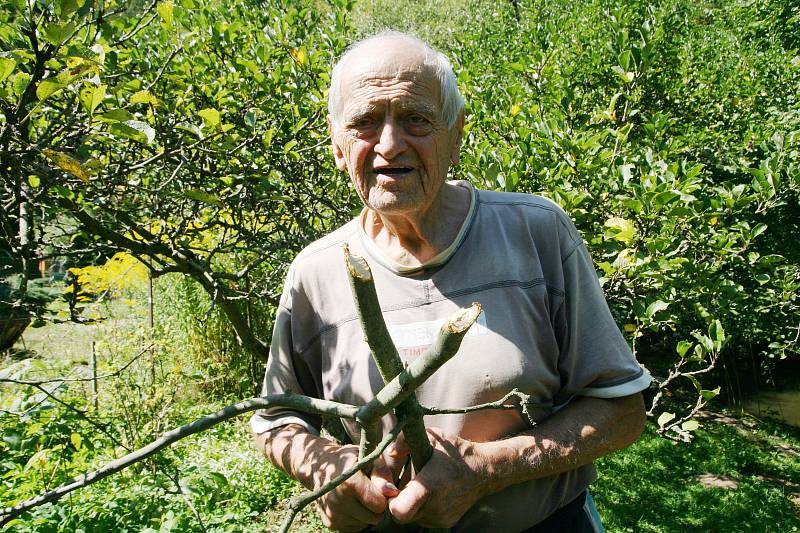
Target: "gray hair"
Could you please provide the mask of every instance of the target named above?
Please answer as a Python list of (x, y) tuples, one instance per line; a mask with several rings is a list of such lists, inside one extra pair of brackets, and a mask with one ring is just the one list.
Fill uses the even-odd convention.
[(328, 112), (333, 122), (337, 125), (341, 123), (342, 105), (341, 82), (344, 66), (355, 53), (363, 47), (385, 38), (395, 38), (404, 39), (419, 47), (424, 54), (423, 65), (433, 70), (439, 82), (442, 114), (449, 128), (453, 127), (460, 113), (464, 108), (465, 101), (458, 89), (454, 72), (448, 58), (414, 35), (392, 30), (387, 30), (358, 41), (350, 45), (335, 65), (332, 71), (328, 100)]

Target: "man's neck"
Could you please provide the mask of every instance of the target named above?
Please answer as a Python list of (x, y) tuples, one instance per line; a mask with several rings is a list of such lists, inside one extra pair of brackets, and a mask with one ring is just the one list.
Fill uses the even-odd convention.
[(364, 229), (366, 234), (388, 259), (404, 266), (414, 267), (422, 265), (446, 249), (455, 239), (469, 211), (471, 199), (470, 191), (465, 187), (444, 183), (440, 193), (428, 209), (421, 213), (398, 214), (386, 215), (368, 209), (364, 222)]

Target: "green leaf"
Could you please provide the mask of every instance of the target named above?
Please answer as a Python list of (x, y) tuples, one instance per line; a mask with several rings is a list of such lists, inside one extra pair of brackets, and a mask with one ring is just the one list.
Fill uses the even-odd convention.
[(725, 342), (726, 336), (723, 327), (721, 323), (717, 318), (709, 326), (708, 333), (710, 338), (714, 340), (718, 348)]
[(284, 145), (284, 153), (287, 153), (291, 151), (298, 143), (297, 139), (292, 139)]
[(256, 122), (257, 111), (254, 109), (250, 109), (245, 113), (244, 120), (247, 125), (252, 128), (255, 128)]
[(81, 102), (84, 108), (89, 115), (93, 115), (95, 110), (104, 99), (106, 94), (106, 84), (102, 84), (98, 86), (88, 86), (81, 90), (80, 97)]
[(681, 424), (681, 429), (684, 431), (689, 432), (696, 431), (700, 426), (699, 422), (695, 420), (689, 420)]
[(603, 225), (611, 230), (607, 235), (611, 238), (625, 243), (629, 243), (634, 240), (635, 232), (635, 227), (632, 221), (619, 217), (609, 217)]
[(190, 199), (217, 206), (221, 206), (221, 203), (218, 197), (201, 190), (196, 189), (192, 189), (183, 192), (184, 196)]
[(16, 66), (16, 60), (9, 58), (0, 58), (0, 82), (6, 79), (13, 71)]
[(217, 484), (222, 485), (228, 485), (229, 483), (228, 479), (222, 474), (218, 472), (210, 472), (206, 475), (214, 480)]
[(198, 115), (203, 119), (204, 123), (207, 127), (214, 128), (220, 123), (220, 115), (219, 111), (209, 108), (199, 110)]
[(664, 412), (658, 417), (657, 422), (660, 427), (665, 427), (668, 423), (674, 419), (676, 415), (673, 413), (668, 412)]
[(51, 23), (46, 25), (44, 29), (45, 39), (52, 44), (56, 46), (60, 45), (69, 37), (70, 37), (75, 30), (76, 26), (72, 23), (56, 24)]
[(715, 388), (717, 389), (709, 390), (701, 390), (700, 393), (703, 398), (707, 401), (709, 401), (718, 396), (721, 391), (720, 387)]
[(696, 339), (697, 338), (700, 342), (699, 347), (701, 344), (705, 351), (706, 352), (711, 352), (714, 350), (714, 346), (713, 342), (710, 337), (703, 335), (697, 335)]
[(752, 239), (756, 237), (761, 234), (769, 228), (766, 224), (761, 223), (756, 226), (750, 233), (750, 238)]
[(112, 109), (101, 115), (100, 118), (103, 120), (111, 122), (124, 122), (129, 121), (136, 120), (136, 117), (131, 113), (123, 109)]
[(695, 344), (690, 341), (680, 341), (677, 345), (676, 350), (680, 357), (685, 357), (687, 353), (691, 348)]
[(70, 436), (70, 440), (73, 446), (78, 450), (80, 450), (82, 446), (82, 440), (81, 436), (77, 433), (73, 432)]
[(15, 76), (12, 83), (12, 89), (15, 95), (19, 97), (23, 94), (29, 83), (31, 79), (31, 75), (23, 72), (18, 72)]
[(141, 103), (145, 103), (154, 105), (154, 106), (159, 104), (159, 99), (146, 90), (142, 90), (133, 94), (129, 100), (132, 105)]
[(141, 133), (145, 136), (146, 142), (148, 145), (154, 141), (156, 133), (154, 129), (150, 125), (145, 122), (136, 120), (130, 120), (123, 123), (127, 126)]
[(36, 188), (40, 186), (41, 181), (39, 177), (40, 176), (33, 175), (29, 175), (28, 178), (28, 182), (31, 187)]
[(53, 79), (46, 79), (40, 83), (36, 90), (36, 94), (39, 101), (42, 101), (66, 87), (66, 84)]
[(626, 72), (630, 70), (630, 66), (631, 54), (630, 50), (624, 50), (618, 57), (618, 61), (620, 66), (622, 70), (626, 71)]
[(85, 0), (61, 0), (58, 2), (59, 8), (59, 16), (63, 19), (69, 16), (84, 6)]
[(58, 195), (64, 198), (72, 201), (75, 197), (74, 193), (68, 189), (57, 184), (54, 188)]
[(157, 10), (163, 21), (163, 25), (166, 27), (171, 27), (173, 22), (173, 11), (174, 5), (172, 0), (167, 0), (167, 1), (159, 3)]
[(150, 144), (155, 139), (155, 130), (146, 123), (138, 120), (130, 120), (123, 122), (116, 122), (111, 124), (110, 130), (113, 134), (128, 138), (144, 144)]
[(666, 303), (660, 300), (657, 300), (649, 305), (646, 310), (646, 316), (651, 319), (654, 315), (654, 314), (667, 308), (669, 304)]

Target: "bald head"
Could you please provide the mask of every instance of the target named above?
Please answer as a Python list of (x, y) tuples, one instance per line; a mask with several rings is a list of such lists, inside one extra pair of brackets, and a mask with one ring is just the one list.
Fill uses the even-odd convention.
[(450, 62), (447, 58), (416, 37), (395, 31), (386, 31), (355, 43), (345, 52), (333, 69), (328, 104), (329, 114), (334, 125), (341, 123), (344, 100), (347, 96), (343, 94), (343, 79), (371, 73), (393, 76), (402, 72), (407, 75), (417, 73), (421, 75), (429, 74), (437, 79), (439, 86), (439, 97), (442, 114), (449, 127), (452, 128), (464, 106), (464, 101), (458, 90)]

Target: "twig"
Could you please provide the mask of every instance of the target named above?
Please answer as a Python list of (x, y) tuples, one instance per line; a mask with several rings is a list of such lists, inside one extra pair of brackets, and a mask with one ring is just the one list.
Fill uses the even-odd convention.
[(56, 378), (45, 380), (35, 381), (19, 380), (7, 378), (0, 378), (0, 383), (9, 383), (21, 385), (34, 386), (44, 385), (52, 383), (85, 382), (97, 379), (104, 379), (117, 376), (123, 372), (129, 367), (145, 353), (153, 347), (152, 343), (133, 357), (116, 371), (106, 374), (94, 377), (82, 378)]
[(200, 530), (204, 533), (208, 532), (202, 519), (202, 517), (199, 512), (188, 497), (183, 489), (180, 484), (180, 477), (178, 472), (176, 470), (174, 477), (167, 474), (170, 479), (175, 484), (177, 491), (181, 496), (184, 501), (194, 515), (198, 523)]
[[(508, 410), (520, 410), (526, 417), (531, 425), (536, 425), (536, 421), (529, 409), (532, 408), (540, 408), (549, 411), (553, 409), (550, 405), (531, 401), (530, 396), (521, 392), (515, 388), (497, 401), (467, 407), (459, 408), (444, 409), (432, 407), (421, 406), (422, 411), (426, 416), (431, 415), (454, 414), (465, 414), (478, 411), (491, 409)], [(506, 403), (513, 399), (516, 403)]]
[(46, 390), (44, 386), (34, 384), (31, 386), (39, 390), (49, 398), (77, 414), (87, 422), (108, 437), (114, 444), (127, 450), (129, 449), (110, 433), (104, 425), (87, 416), (85, 412), (66, 402), (56, 396), (50, 391)]

